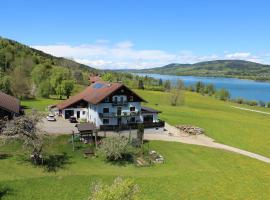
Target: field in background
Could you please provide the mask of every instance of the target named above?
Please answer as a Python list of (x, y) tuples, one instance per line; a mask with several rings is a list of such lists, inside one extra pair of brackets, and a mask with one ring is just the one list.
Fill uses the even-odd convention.
[[(236, 109), (231, 107), (231, 105), (242, 106), (242, 105), (225, 102), (209, 97), (190, 92), (185, 92), (185, 105), (177, 107), (172, 107), (170, 104), (170, 96), (168, 93), (164, 93), (152, 91), (148, 91), (136, 90), (142, 96), (149, 102), (147, 105), (162, 111), (161, 118), (162, 119), (173, 125), (182, 124), (190, 124), (199, 126), (205, 129), (207, 135), (213, 138), (218, 142), (233, 146), (270, 157), (270, 116), (268, 115), (241, 110)], [(261, 111), (269, 112), (269, 108), (260, 108)], [(257, 109), (257, 107), (243, 106), (244, 107), (252, 109)]]

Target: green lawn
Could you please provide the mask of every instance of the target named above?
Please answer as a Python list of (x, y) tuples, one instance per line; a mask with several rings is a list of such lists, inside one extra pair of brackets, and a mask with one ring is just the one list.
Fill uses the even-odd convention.
[(85, 159), (82, 155), (82, 149), (75, 152), (71, 151), (72, 147), (68, 142), (67, 136), (62, 136), (53, 140), (50, 147), (50, 151), (56, 153), (66, 152), (70, 157), (70, 163), (55, 173), (45, 172), (43, 168), (34, 167), (21, 160), (20, 155), (22, 152), (18, 145), (12, 145), (0, 147), (0, 152), (13, 152), (16, 156), (6, 159), (0, 160), (0, 184), (10, 188), (11, 192), (3, 198), (4, 200), (13, 199), (27, 200), (32, 199), (48, 199), (53, 200), (61, 199), (65, 200), (74, 199), (86, 199), (89, 193), (90, 186), (93, 181), (101, 180), (111, 182), (115, 176), (132, 177), (141, 189), (141, 199), (166, 199), (170, 200), (181, 199), (209, 200), (214, 199), (270, 199), (270, 165), (261, 162), (256, 160), (232, 153), (202, 147), (171, 142), (163, 142), (155, 141), (150, 143), (150, 148), (157, 151), (164, 156), (166, 160), (165, 164), (156, 165), (151, 167), (140, 168), (130, 164), (123, 166), (106, 163), (102, 160), (98, 158)]
[(152, 91), (146, 91), (138, 90), (137, 92), (149, 102), (147, 105), (162, 111), (161, 118), (166, 121), (174, 125), (181, 124), (190, 124), (200, 126), (206, 130), (206, 134), (213, 138), (217, 141), (226, 144), (244, 149), (270, 157), (270, 115), (261, 114), (248, 111), (240, 110), (229, 107), (232, 105), (265, 111), (270, 113), (270, 109), (266, 108), (261, 108), (246, 106), (220, 101), (210, 97), (200, 95), (196, 93), (186, 92), (185, 95), (185, 106), (174, 107), (170, 106), (170, 99), (169, 94)]
[[(0, 200), (1, 198), (1, 184), (11, 189), (11, 193), (3, 197), (4, 200), (11, 199), (85, 199), (89, 193), (90, 183), (97, 180), (112, 181), (115, 176), (132, 177), (141, 189), (141, 199), (166, 199), (170, 200), (181, 199), (209, 200), (214, 199), (270, 199), (270, 165), (250, 158), (229, 152), (203, 147), (171, 142), (162, 142), (156, 141), (150, 142), (150, 148), (157, 151), (165, 157), (167, 163), (150, 167), (140, 168), (130, 165), (122, 166), (110, 164), (98, 159), (83, 159), (82, 150), (72, 152), (67, 136), (62, 136), (54, 139), (49, 148), (50, 153), (57, 153), (66, 152), (70, 157), (70, 163), (55, 173), (48, 173), (42, 168), (34, 167), (21, 160), (21, 148), (17, 145), (7, 145), (0, 147), (0, 152), (7, 152), (15, 154), (15, 156), (0, 160)], [(270, 125), (269, 120), (270, 116), (231, 108), (230, 105), (240, 105), (216, 100), (210, 97), (206, 97), (186, 91), (184, 106), (174, 107), (170, 106), (169, 94), (165, 93), (139, 90), (139, 94), (149, 101), (147, 105), (162, 111), (161, 118), (172, 124), (191, 124), (200, 126), (206, 130), (206, 134), (220, 142), (241, 148), (270, 157)], [(47, 105), (55, 104), (58, 100), (39, 99), (35, 101), (24, 101), (23, 104), (44, 112)], [(269, 109), (247, 107), (268, 112)]]

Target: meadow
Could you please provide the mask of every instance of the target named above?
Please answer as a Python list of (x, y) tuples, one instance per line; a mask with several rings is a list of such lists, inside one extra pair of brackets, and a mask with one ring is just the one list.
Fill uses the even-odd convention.
[(269, 157), (270, 157), (270, 122), (269, 124), (270, 115), (267, 115), (233, 108), (230, 106), (237, 106), (266, 112), (270, 112), (269, 108), (264, 108), (254, 107), (216, 100), (217, 99), (207, 96), (203, 96), (196, 93), (189, 92), (185, 92), (185, 102), (183, 106), (174, 107), (170, 105), (170, 94), (165, 93), (150, 91), (137, 90), (137, 93), (144, 97), (148, 101), (147, 105), (162, 111), (160, 115), (161, 119), (162, 119), (173, 125), (182, 124), (187, 124), (196, 125), (205, 129), (207, 135), (213, 138), (218, 142), (233, 146)]
[[(137, 167), (132, 164), (118, 165), (106, 162), (99, 158), (83, 158), (83, 151), (86, 146), (82, 145), (80, 149), (73, 152), (68, 136), (60, 136), (52, 138), (50, 144), (46, 148), (48, 153), (53, 154), (67, 153), (69, 158), (67, 164), (55, 172), (48, 172), (42, 167), (34, 167), (22, 159), (25, 155), (25, 150), (22, 150), (19, 144), (0, 145), (0, 153), (11, 153), (11, 157), (0, 159), (0, 200), (1, 198), (1, 188), (9, 189), (6, 194), (2, 193), (2, 198), (6, 200), (17, 199), (61, 199), (65, 200), (74, 199), (87, 199), (90, 193), (91, 184), (95, 181), (111, 182), (117, 176), (133, 178), (140, 188), (141, 199), (151, 200), (158, 199), (196, 199), (200, 200), (223, 199), (270, 199), (270, 165), (244, 156), (221, 150), (172, 142), (150, 141), (150, 149), (155, 150), (165, 157), (165, 163), (148, 167)], [(231, 108), (234, 104), (217, 100), (213, 98), (189, 92), (185, 92), (185, 105), (176, 107), (170, 106), (170, 94), (160, 92), (137, 90), (136, 92), (148, 101), (147, 105), (162, 111), (160, 118), (172, 124), (191, 124), (199, 126), (205, 129), (207, 135), (214, 138), (219, 142), (238, 147), (270, 157), (270, 135), (270, 126), (268, 122), (270, 116)], [(40, 99), (36, 102), (32, 101), (22, 102), (29, 107), (44, 111), (48, 104), (55, 104), (57, 100)], [(269, 109), (261, 109), (267, 112)]]

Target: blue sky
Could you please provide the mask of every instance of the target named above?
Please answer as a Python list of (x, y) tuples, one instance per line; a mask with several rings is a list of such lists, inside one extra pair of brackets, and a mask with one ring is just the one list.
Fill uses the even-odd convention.
[(172, 62), (187, 63), (193, 63), (207, 60), (224, 59), (242, 59), (270, 64), (270, 28), (269, 24), (270, 18), (270, 2), (265, 0), (210, 0), (198, 1), (192, 0), (180, 1), (166, 0), (161, 1), (147, 0), (84, 0), (68, 1), (58, 0), (20, 1), (11, 0), (1, 2), (0, 23), (0, 35), (29, 45), (57, 56), (67, 57), (98, 68), (143, 68), (161, 66)]

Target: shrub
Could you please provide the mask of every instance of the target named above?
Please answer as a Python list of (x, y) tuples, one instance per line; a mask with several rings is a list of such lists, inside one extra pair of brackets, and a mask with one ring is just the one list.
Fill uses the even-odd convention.
[(227, 90), (222, 88), (222, 89), (219, 90), (216, 94), (216, 98), (220, 99), (221, 100), (226, 101), (230, 99), (230, 94), (228, 90), (227, 92)]
[(268, 108), (270, 108), (270, 102), (268, 102), (267, 105)]
[(232, 101), (239, 104), (242, 104), (246, 101), (242, 98), (238, 98)]
[(250, 106), (257, 106), (258, 104), (258, 102), (253, 100), (246, 100), (245, 103), (246, 104)]
[(92, 186), (92, 194), (89, 200), (134, 200), (139, 199), (138, 196), (139, 188), (131, 179), (127, 179), (123, 180), (122, 178), (116, 178), (113, 183), (112, 185), (105, 185), (101, 183), (97, 183)]
[(130, 160), (132, 156), (136, 153), (134, 153), (134, 148), (129, 144), (129, 140), (125, 137), (115, 136), (111, 136), (113, 137), (110, 137), (103, 139), (98, 149), (98, 153), (102, 156), (104, 156), (107, 160), (111, 161), (124, 160)]
[(266, 103), (262, 101), (260, 101), (258, 102), (259, 106), (264, 107), (266, 106)]

